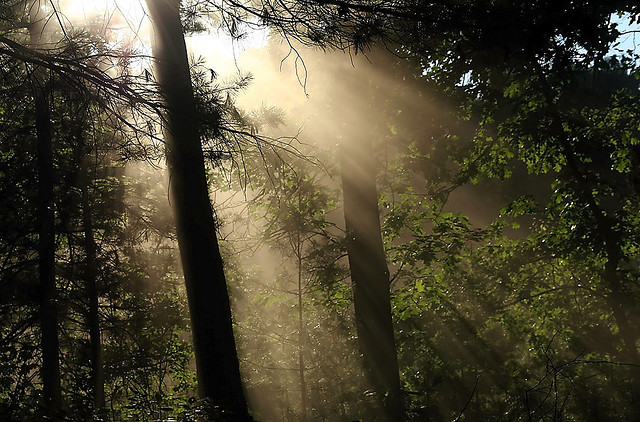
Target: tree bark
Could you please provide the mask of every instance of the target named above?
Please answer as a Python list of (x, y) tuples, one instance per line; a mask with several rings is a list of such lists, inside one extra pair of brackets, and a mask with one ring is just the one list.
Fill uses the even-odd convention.
[[(299, 230), (296, 239), (296, 248), (297, 268), (298, 272), (297, 277), (298, 321), (298, 346), (299, 368), (299, 376), (301, 392), (301, 421), (307, 421), (307, 390), (305, 376), (305, 366), (303, 353), (305, 346), (306, 335), (304, 327), (303, 310), (302, 258), (302, 242)], [(298, 189), (298, 210), (301, 206), (301, 196), (300, 189)]]
[(91, 177), (90, 176), (89, 156), (86, 156), (81, 170), (82, 214), (83, 219), (85, 258), (85, 285), (89, 306), (87, 318), (87, 323), (89, 330), (91, 362), (91, 382), (93, 389), (93, 396), (94, 406), (97, 411), (105, 406), (104, 385), (105, 380), (100, 328), (99, 305), (99, 296), (97, 284), (97, 274), (96, 249), (89, 191)]
[(354, 287), (354, 300), (358, 340), (367, 373), (385, 413), (384, 418), (389, 421), (400, 421), (405, 419), (403, 403), (400, 390), (399, 372), (390, 303), (390, 279), (381, 234), (372, 147), (371, 140), (359, 140), (351, 143), (343, 142), (341, 153), (341, 172), (344, 200), (344, 211), (347, 236), (346, 244), (352, 280)]
[(156, 77), (163, 95), (166, 108), (164, 119), (164, 137), (170, 177), (170, 199), (172, 204), (188, 298), (195, 354), (199, 395), (211, 401), (212, 405), (223, 412), (223, 420), (250, 421), (240, 375), (232, 324), (230, 304), (216, 233), (216, 228), (208, 192), (203, 155), (198, 131), (195, 107), (185, 43), (179, 12), (180, 0), (146, 0), (153, 26), (155, 37), (153, 47)]
[[(41, 328), (42, 365), (40, 373), (43, 386), (43, 406), (46, 417), (56, 418), (62, 408), (61, 382), (60, 377), (58, 327), (56, 300), (55, 269), (55, 232), (53, 166), (51, 117), (46, 93), (47, 77), (42, 69), (34, 69), (31, 79), (32, 93), (34, 100), (37, 150), (37, 166), (38, 186), (37, 191), (38, 245), (39, 291), (39, 316)], [(38, 48), (41, 42), (45, 18), (40, 6), (39, 0), (35, 0), (30, 6), (30, 20), (29, 33), (33, 47)]]

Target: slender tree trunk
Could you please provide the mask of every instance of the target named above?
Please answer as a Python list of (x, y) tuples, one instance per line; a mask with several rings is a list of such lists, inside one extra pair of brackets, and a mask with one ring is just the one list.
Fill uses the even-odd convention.
[[(34, 69), (31, 80), (32, 92), (34, 100), (37, 150), (37, 162), (38, 190), (37, 195), (38, 239), (39, 294), (39, 316), (41, 328), (41, 337), (42, 359), (41, 377), (43, 385), (43, 404), (46, 415), (54, 419), (62, 408), (62, 402), (59, 357), (58, 322), (56, 305), (55, 260), (54, 189), (53, 178), (52, 131), (49, 106), (46, 93), (47, 78), (43, 69)], [(39, 0), (35, 0), (31, 5), (29, 29), (32, 47), (39, 48), (44, 27), (44, 15), (41, 10)]]
[[(632, 412), (630, 416), (632, 420), (640, 420), (640, 368), (636, 365), (640, 364), (640, 357), (638, 353), (637, 341), (638, 335), (635, 327), (630, 324), (625, 309), (625, 305), (629, 299), (622, 290), (621, 279), (618, 269), (621, 254), (619, 242), (615, 242), (615, 247), (608, 247), (608, 260), (605, 266), (603, 276), (606, 283), (610, 290), (606, 298), (612, 310), (618, 328), (619, 334), (622, 339), (622, 355), (624, 363), (633, 364), (630, 368), (630, 391), (633, 404)], [(609, 239), (612, 243), (614, 239)]]
[(251, 421), (242, 387), (232, 325), (232, 317), (222, 261), (216, 236), (215, 224), (208, 192), (203, 155), (198, 131), (195, 107), (185, 43), (179, 12), (180, 0), (147, 0), (148, 9), (153, 23), (155, 36), (153, 47), (156, 76), (164, 97), (166, 107), (164, 135), (167, 161), (170, 175), (170, 199), (172, 203), (188, 298), (196, 362), (199, 395), (210, 400), (211, 404), (224, 412), (224, 420)]
[(351, 143), (343, 142), (341, 154), (341, 172), (344, 200), (344, 210), (347, 235), (347, 249), (352, 281), (354, 286), (354, 299), (357, 331), (360, 350), (363, 356), (366, 370), (373, 385), (378, 398), (385, 411), (385, 421), (400, 421), (405, 419), (404, 408), (400, 391), (399, 373), (390, 302), (390, 279), (381, 234), (374, 164), (371, 140), (359, 140)]
[[(610, 290), (606, 297), (615, 319), (623, 345), (622, 353), (627, 362), (636, 365), (640, 364), (640, 357), (638, 353), (637, 342), (638, 337), (636, 329), (630, 324), (625, 309), (625, 303), (629, 300), (625, 295), (621, 287), (621, 277), (618, 270), (618, 266), (620, 262), (620, 245), (612, 239), (608, 240), (616, 246), (609, 247), (607, 255), (608, 259), (603, 272), (603, 277)], [(640, 395), (637, 396), (640, 400)]]
[[(298, 317), (299, 333), (298, 343), (299, 365), (299, 376), (301, 392), (301, 421), (307, 421), (307, 392), (305, 376), (305, 367), (303, 354), (305, 338), (303, 312), (303, 301), (302, 266), (302, 243), (299, 231), (297, 234), (296, 253), (297, 257), (298, 275), (297, 283), (298, 287)], [(300, 209), (301, 202), (300, 191), (298, 188), (298, 209)]]
[(87, 155), (81, 170), (82, 211), (85, 247), (85, 275), (86, 291), (89, 304), (87, 323), (89, 328), (91, 363), (91, 382), (93, 389), (93, 396), (94, 406), (97, 411), (105, 406), (104, 385), (105, 380), (100, 329), (99, 304), (99, 296), (97, 282), (96, 244), (95, 242), (89, 190), (90, 172), (89, 158)]

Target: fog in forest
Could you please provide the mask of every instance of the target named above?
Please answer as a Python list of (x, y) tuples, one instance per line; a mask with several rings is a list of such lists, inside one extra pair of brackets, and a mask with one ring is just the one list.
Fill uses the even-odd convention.
[[(246, 111), (276, 108), (283, 121), (276, 127), (264, 127), (265, 133), (273, 138), (296, 136), (290, 146), (279, 151), (274, 161), (251, 163), (258, 166), (248, 174), (224, 175), (227, 183), (238, 183), (245, 188), (227, 197), (224, 183), (213, 194), (224, 239), (237, 254), (232, 259), (240, 272), (247, 274), (236, 292), (232, 292), (234, 316), (238, 325), (240, 355), (245, 356), (244, 375), (249, 381), (248, 399), (255, 410), (268, 420), (287, 420), (291, 418), (348, 418), (358, 407), (366, 409), (373, 406), (372, 398), (358, 395), (357, 390), (367, 391), (355, 340), (348, 263), (338, 243), (344, 235), (344, 217), (341, 205), (339, 156), (341, 142), (356, 143), (373, 136), (377, 122), (387, 119), (383, 106), (379, 109), (363, 91), (370, 87), (381, 90), (375, 94), (383, 97), (403, 86), (366, 58), (342, 53), (331, 53), (300, 47), (294, 52), (278, 37), (271, 37), (267, 45), (245, 50), (237, 55), (230, 68), (230, 79), (237, 72), (251, 71), (252, 83), (238, 95), (237, 104)], [(325, 202), (314, 203), (327, 208), (314, 210), (296, 200), (295, 195), (326, 195)], [(425, 100), (417, 96), (404, 101), (426, 109)], [(206, 59), (207, 65), (215, 68), (215, 60), (205, 49), (200, 52)], [(377, 159), (394, 154), (393, 146), (389, 146)], [(318, 262), (317, 254), (323, 247), (328, 255)], [(318, 268), (325, 263), (336, 268)], [(294, 234), (285, 233), (288, 225)], [(318, 211), (321, 215), (304, 215)], [(323, 233), (313, 231), (322, 226)]]
[[(286, 37), (269, 30), (225, 2), (182, 2), (181, 17), (153, 0), (155, 10), (136, 2), (59, 0), (39, 8), (32, 2), (8, 2), (0, 27), (0, 215), (5, 221), (0, 238), (0, 420), (113, 421), (452, 421), (473, 420), (586, 421), (634, 420), (639, 416), (639, 202), (638, 50), (627, 38), (637, 29), (638, 5), (584, 12), (584, 20), (574, 19), (574, 3), (522, 12), (513, 25), (531, 25), (521, 32), (505, 23), (512, 6), (494, 5), (435, 14), (432, 39), (424, 35), (427, 6), (386, 4), (369, 10), (368, 2), (321, 2), (327, 16), (289, 23), (289, 14), (303, 13), (285, 1), (277, 16), (257, 5), (259, 19), (289, 33)], [(239, 15), (205, 15), (206, 6), (219, 12), (228, 6)], [(189, 63), (179, 63), (183, 29)], [(525, 17), (542, 13), (545, 24)]]

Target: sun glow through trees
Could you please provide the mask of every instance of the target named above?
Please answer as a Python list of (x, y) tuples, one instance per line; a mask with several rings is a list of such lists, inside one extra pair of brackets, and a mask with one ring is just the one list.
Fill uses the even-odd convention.
[(110, 41), (119, 44), (148, 44), (149, 24), (143, 1), (139, 0), (57, 0), (57, 11), (65, 27), (70, 28), (80, 28), (88, 26), (98, 27), (102, 31), (109, 34)]

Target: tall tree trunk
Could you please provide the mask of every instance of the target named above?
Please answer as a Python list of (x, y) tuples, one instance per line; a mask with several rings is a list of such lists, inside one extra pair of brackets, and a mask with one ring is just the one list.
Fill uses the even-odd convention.
[[(301, 392), (301, 421), (307, 421), (307, 392), (305, 376), (305, 368), (303, 352), (306, 334), (305, 336), (303, 313), (303, 294), (302, 271), (302, 242), (299, 230), (298, 230), (296, 241), (296, 249), (298, 273), (297, 282), (298, 304), (298, 346), (299, 368), (299, 376)], [(300, 209), (301, 203), (301, 196), (300, 189), (298, 189), (298, 209)]]
[[(54, 198), (52, 142), (52, 131), (49, 106), (46, 93), (47, 77), (43, 69), (35, 69), (31, 77), (32, 94), (34, 99), (37, 151), (38, 190), (37, 195), (38, 241), (39, 294), (39, 316), (41, 328), (41, 337), (42, 359), (41, 377), (43, 385), (43, 402), (45, 414), (54, 419), (62, 408), (62, 402), (59, 357), (58, 322), (56, 304), (55, 265), (55, 251)], [(40, 0), (35, 0), (30, 6), (30, 24), (29, 29), (32, 47), (39, 48), (44, 27), (45, 16), (40, 6)]]
[(99, 306), (99, 296), (97, 282), (96, 245), (94, 235), (91, 201), (90, 200), (89, 189), (91, 177), (90, 159), (88, 155), (84, 160), (81, 172), (82, 212), (84, 234), (85, 262), (85, 285), (89, 306), (87, 320), (89, 330), (91, 362), (91, 382), (93, 389), (93, 399), (95, 410), (105, 407), (104, 384), (105, 379), (100, 329)]
[(372, 145), (370, 140), (359, 140), (349, 143), (343, 142), (341, 154), (341, 172), (344, 200), (344, 211), (347, 234), (347, 251), (353, 285), (357, 332), (360, 350), (364, 358), (365, 368), (374, 387), (377, 396), (385, 412), (385, 419), (389, 421), (400, 421), (405, 419), (404, 408), (400, 391), (399, 373), (390, 302), (390, 279), (381, 234)]
[(203, 155), (198, 131), (195, 107), (185, 43), (179, 12), (180, 0), (146, 0), (154, 28), (155, 38), (153, 46), (156, 76), (161, 89), (166, 107), (164, 135), (167, 161), (170, 175), (170, 199), (172, 203), (188, 298), (195, 353), (199, 395), (210, 400), (212, 404), (225, 412), (225, 420), (244, 421), (252, 420), (248, 413), (245, 397), (243, 392), (233, 331), (230, 305), (220, 252), (216, 236), (215, 224), (208, 192)]

